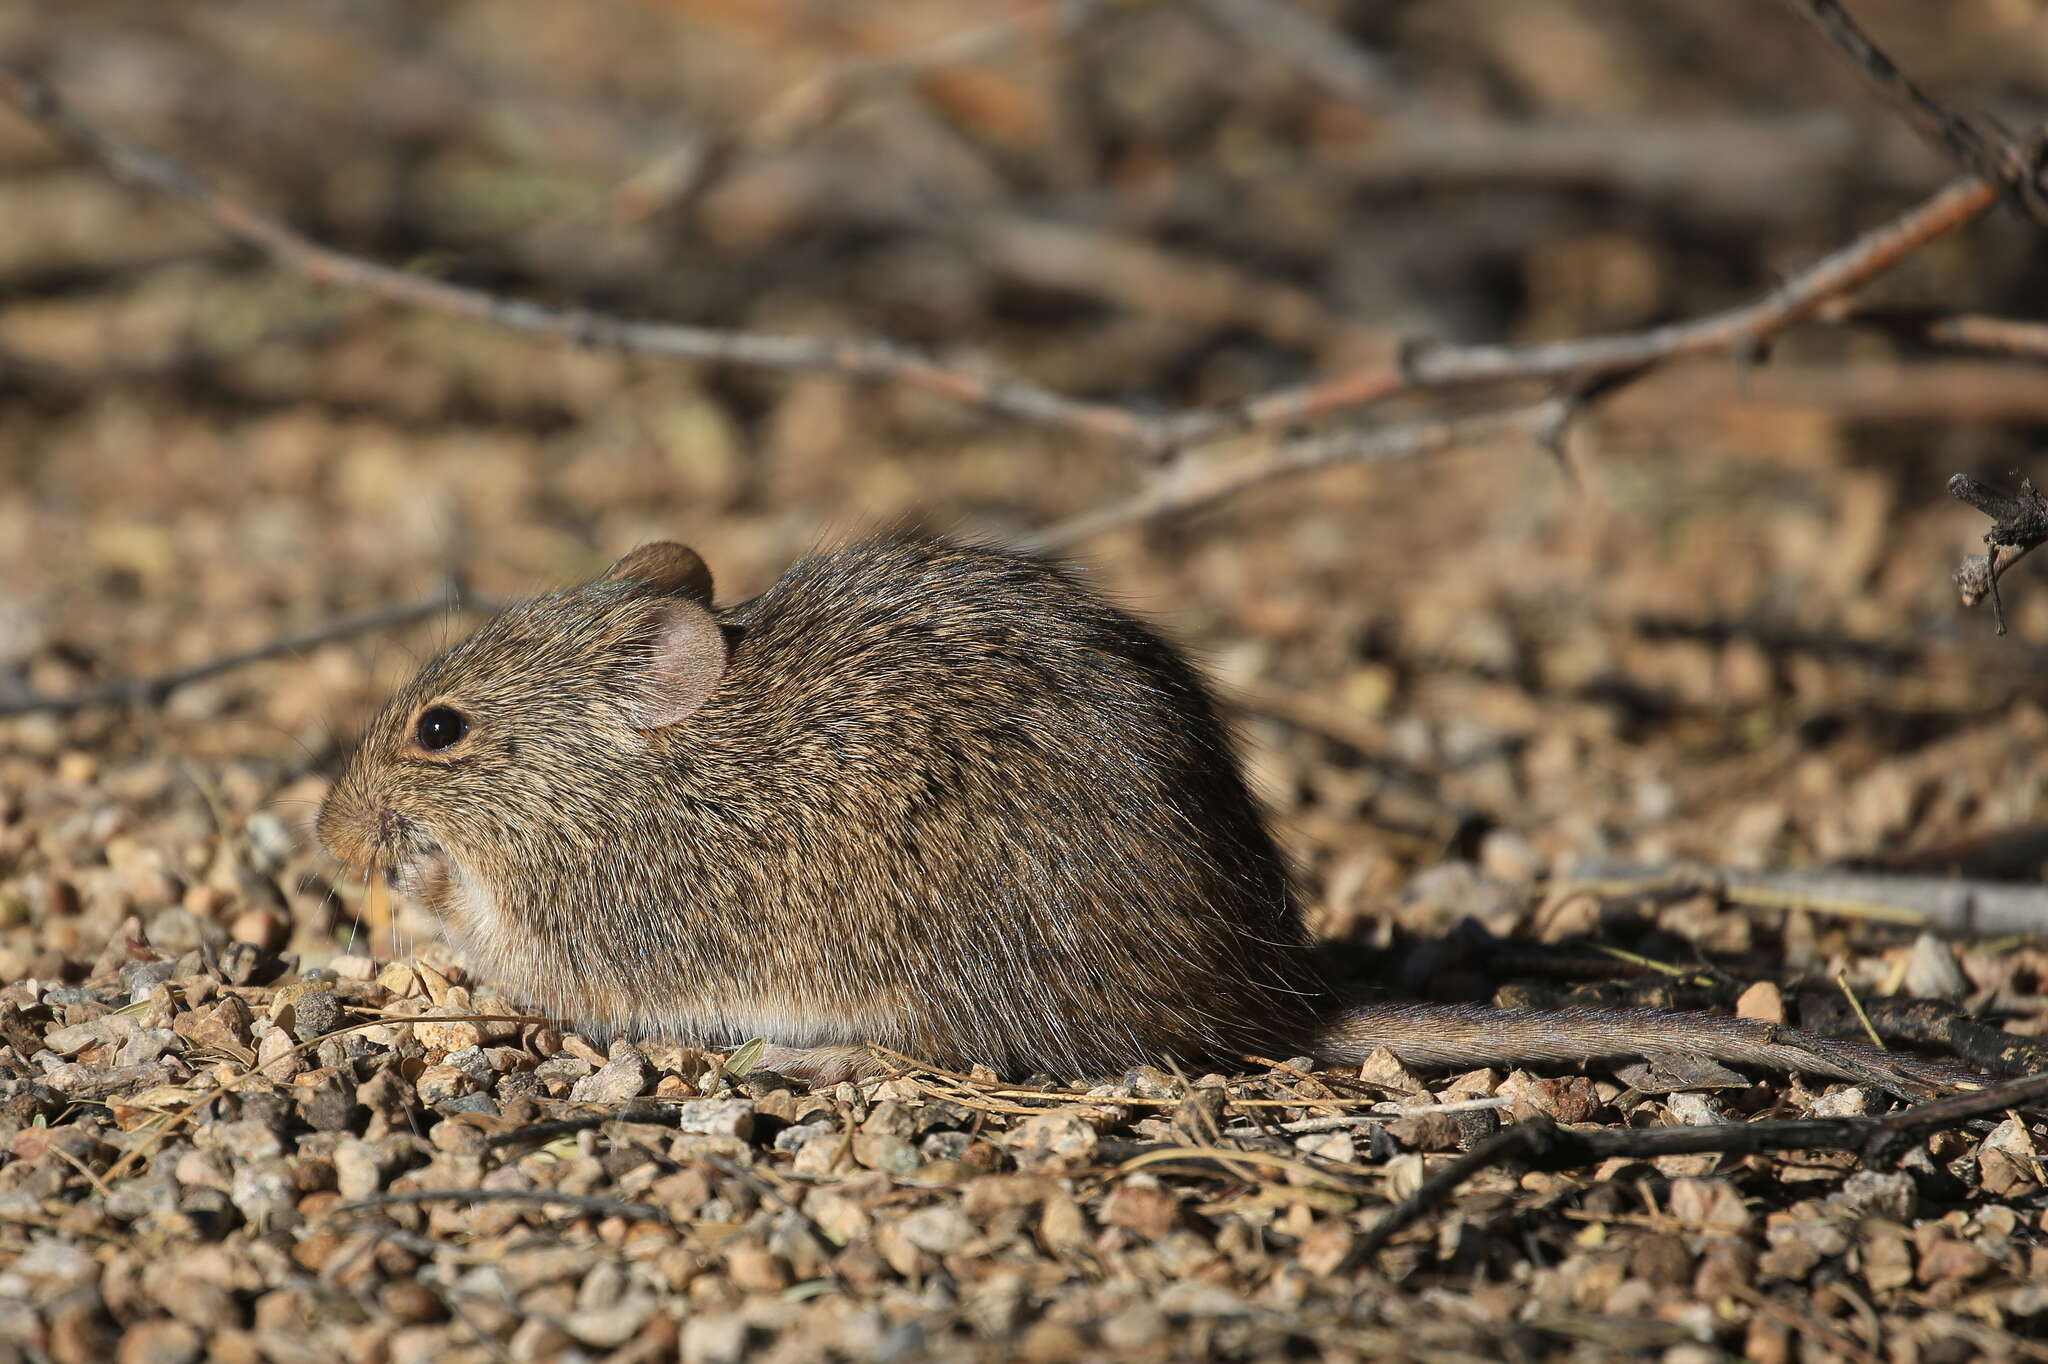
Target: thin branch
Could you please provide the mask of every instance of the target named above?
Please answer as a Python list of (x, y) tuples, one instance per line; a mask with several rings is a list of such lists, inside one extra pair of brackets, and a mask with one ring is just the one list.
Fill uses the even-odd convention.
[(2048, 227), (2048, 203), (2037, 180), (2041, 161), (2038, 150), (2023, 147), (1987, 116), (1958, 114), (1927, 95), (1870, 39), (1836, 0), (1788, 0), (1792, 7), (1811, 21), (1858, 69), (1874, 87), (1925, 138), (1979, 178), (2011, 190), (2025, 212), (2038, 223)]
[(2048, 503), (2028, 479), (2021, 479), (2017, 492), (2006, 492), (1959, 473), (1949, 479), (1948, 492), (1993, 519), (1993, 527), (1984, 534), (1988, 554), (1966, 556), (1953, 574), (1965, 607), (1974, 606), (1987, 595), (1991, 599), (1998, 635), (2008, 632), (1997, 585), (2005, 572), (2048, 539)]
[(1026, 546), (1040, 551), (1059, 550), (1116, 528), (1197, 510), (1259, 485), (1344, 464), (1379, 463), (1443, 451), (1515, 433), (1535, 432), (1556, 419), (1562, 406), (1561, 400), (1549, 400), (1474, 416), (1324, 433), (1281, 442), (1260, 458), (1217, 465), (1182, 462), (1161, 472), (1127, 500), (1077, 515), (1025, 539)]
[(1979, 315), (1953, 315), (1932, 320), (1925, 331), (1928, 340), (1935, 343), (2048, 359), (2048, 324)]
[(497, 604), (469, 600), (458, 586), (438, 600), (384, 608), (343, 618), (306, 632), (284, 636), (259, 646), (153, 676), (117, 680), (58, 696), (21, 695), (0, 697), (0, 718), (32, 713), (69, 714), (97, 706), (160, 706), (170, 694), (181, 688), (247, 665), (303, 652), (324, 644), (379, 630), (399, 628), (440, 615), (458, 611), (496, 612)]
[(1172, 422), (1169, 444), (1176, 448), (1248, 430), (1301, 423), (1405, 393), (1522, 379), (1584, 377), (1640, 368), (1685, 355), (1718, 350), (1751, 349), (1809, 315), (1825, 300), (1860, 288), (1911, 253), (1980, 216), (1997, 202), (1998, 190), (1980, 178), (1956, 179), (1920, 204), (1813, 263), (1755, 301), (1716, 314), (1630, 333), (1524, 345), (1424, 346), (1395, 363), (1273, 392), (1238, 404), (1188, 414)]
[(1371, 1257), (1395, 1235), (1447, 1200), (1458, 1187), (1484, 1169), (1514, 1163), (1548, 1171), (1594, 1164), (1613, 1157), (1644, 1158), (1686, 1154), (1748, 1155), (1801, 1150), (1843, 1150), (1857, 1153), (1867, 1163), (1878, 1164), (1932, 1132), (2048, 1098), (2048, 1073), (2036, 1075), (1911, 1107), (1884, 1117), (1792, 1120), (1643, 1129), (1570, 1130), (1539, 1117), (1502, 1130), (1427, 1179), (1414, 1193), (1391, 1208), (1360, 1242), (1357, 1255)]
[(354, 288), (406, 305), (470, 318), (504, 328), (600, 349), (615, 349), (778, 370), (829, 371), (863, 378), (888, 379), (1014, 418), (1088, 433), (1144, 448), (1157, 444), (1156, 422), (1125, 408), (1074, 400), (1027, 382), (984, 377), (948, 368), (913, 350), (883, 340), (789, 336), (636, 320), (577, 309), (554, 308), (402, 271), (325, 246), (227, 196), (169, 157), (109, 135), (75, 113), (45, 81), (19, 68), (0, 63), (0, 95), (27, 117), (69, 142), (122, 181), (174, 196), (230, 235), (254, 246), (313, 282)]
[(1816, 320), (1869, 328), (1905, 341), (1930, 346), (1942, 346), (2048, 360), (2048, 323), (1978, 314), (1948, 313), (1938, 309), (1888, 306), (1867, 306), (1848, 299), (1836, 299), (1816, 312)]
[(387, 299), (574, 344), (789, 371), (820, 371), (891, 380), (1011, 418), (1107, 439), (1161, 459), (1197, 443), (1248, 431), (1292, 426), (1400, 394), (1522, 379), (1581, 379), (1639, 369), (1680, 355), (1754, 347), (1813, 312), (1822, 302), (1860, 287), (1914, 251), (1981, 215), (1998, 199), (1998, 186), (1976, 177), (1955, 181), (1915, 207), (1811, 265), (1757, 300), (1720, 313), (1636, 332), (1532, 345), (1418, 346), (1399, 361), (1217, 407), (1161, 416), (1114, 404), (1073, 399), (1027, 382), (968, 373), (886, 340), (806, 337), (640, 321), (577, 309), (553, 308), (401, 271), (327, 247), (217, 191), (178, 162), (107, 134), (76, 114), (44, 81), (17, 68), (0, 65), (0, 96), (32, 120), (80, 149), (118, 179), (177, 197), (228, 234), (256, 247), (313, 282), (355, 288)]
[(1890, 923), (1949, 934), (1993, 935), (2037, 930), (2048, 915), (2048, 888), (2005, 881), (1965, 880), (1941, 876), (1826, 870), (1809, 871), (1710, 867), (1644, 867), (1588, 860), (1571, 868), (1569, 885), (1620, 891), (1693, 880), (1715, 888), (1727, 902), (1765, 908), (1794, 908), (1830, 917)]
[[(2022, 1036), (1980, 1021), (1946, 1000), (1896, 997), (1860, 1000), (1866, 1018), (1887, 1042), (1902, 1042), (1942, 1050), (1995, 1077), (2008, 1078), (2048, 1072), (2048, 1041)], [(1798, 1022), (1806, 1030), (1838, 1034), (1847, 1022), (1848, 1005), (1839, 992), (1802, 992), (1798, 1002)]]

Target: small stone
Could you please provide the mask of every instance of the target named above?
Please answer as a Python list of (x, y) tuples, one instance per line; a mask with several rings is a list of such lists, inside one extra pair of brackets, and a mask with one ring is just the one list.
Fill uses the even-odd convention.
[(2013, 1119), (2007, 1119), (1996, 1127), (1979, 1145), (1977, 1156), (1980, 1182), (1985, 1192), (1999, 1198), (2018, 1198), (2030, 1192), (2038, 1180), (2039, 1164), (2032, 1139), (2023, 1124)]
[(236, 941), (246, 943), (266, 953), (279, 951), (289, 938), (290, 924), (283, 916), (269, 909), (251, 908), (235, 916), (230, 926), (230, 937)]
[(1731, 1121), (1709, 1094), (1687, 1091), (1669, 1094), (1665, 1102), (1670, 1112), (1684, 1124), (1690, 1126), (1722, 1125)]
[(1736, 1236), (1748, 1230), (1754, 1219), (1746, 1207), (1740, 1191), (1727, 1180), (1715, 1178), (1683, 1178), (1672, 1181), (1668, 1197), (1671, 1214), (1686, 1229), (1719, 1236)]
[(1841, 1189), (1828, 1200), (1829, 1204), (1852, 1216), (1877, 1215), (1902, 1223), (1911, 1223), (1917, 1210), (1917, 1187), (1912, 1177), (1901, 1171), (1866, 1171), (1853, 1172), (1843, 1182)]
[(846, 1143), (843, 1136), (828, 1127), (806, 1138), (797, 1149), (791, 1166), (793, 1173), (805, 1176), (824, 1176), (832, 1174), (846, 1152)]
[(1099, 1144), (1099, 1134), (1080, 1115), (1068, 1110), (1057, 1110), (1026, 1118), (1010, 1130), (1005, 1145), (1021, 1167), (1052, 1171), (1081, 1168), (1091, 1162)]
[(510, 1358), (520, 1364), (539, 1364), (568, 1357), (573, 1349), (573, 1339), (554, 1324), (532, 1319), (521, 1323), (512, 1336), (507, 1347)]
[(1347, 1164), (1354, 1163), (1357, 1158), (1355, 1139), (1350, 1132), (1339, 1131), (1304, 1135), (1296, 1140), (1296, 1148), (1305, 1153), (1327, 1160)]
[(216, 1129), (220, 1142), (237, 1161), (246, 1162), (277, 1158), (283, 1154), (283, 1143), (275, 1129), (259, 1119), (243, 1119), (221, 1125)]
[(436, 1065), (423, 1070), (414, 1082), (420, 1102), (430, 1107), (437, 1107), (457, 1098), (476, 1093), (479, 1088), (477, 1081), (461, 1069), (445, 1065)]
[(683, 1364), (739, 1364), (746, 1358), (748, 1329), (746, 1322), (736, 1314), (693, 1315), (683, 1323), (680, 1350)]
[(1772, 981), (1758, 981), (1745, 989), (1737, 999), (1734, 1009), (1738, 1018), (1781, 1024), (1787, 1021), (1785, 1006), (1780, 988)]
[(115, 1021), (111, 1016), (75, 1025), (51, 1029), (42, 1039), (44, 1047), (60, 1056), (73, 1056), (91, 1047), (114, 1041), (111, 1029)]
[(396, 998), (418, 997), (427, 993), (426, 986), (416, 963), (394, 961), (386, 964), (377, 974), (376, 982)]
[(337, 1177), (337, 1190), (343, 1198), (352, 1201), (364, 1198), (378, 1191), (383, 1181), (385, 1158), (377, 1146), (365, 1140), (351, 1139), (337, 1144), (332, 1157)]
[(477, 1024), (465, 1022), (438, 1022), (428, 1018), (412, 1024), (413, 1034), (423, 1047), (452, 1052), (478, 1047), (484, 1038)]
[(476, 1093), (447, 1100), (438, 1106), (438, 1111), (447, 1114), (478, 1114), (497, 1115), (499, 1111), (497, 1104), (488, 1094)]
[(88, 1287), (67, 1292), (49, 1302), (44, 1309), (48, 1334), (48, 1355), (58, 1364), (101, 1364), (116, 1347), (99, 1293)]
[(1907, 960), (1902, 986), (1903, 994), (1922, 998), (1955, 998), (1967, 993), (1970, 984), (1958, 965), (1953, 948), (1930, 933), (1923, 932), (1915, 940)]
[(1818, 1097), (1812, 1106), (1811, 1115), (1816, 1118), (1838, 1118), (1863, 1116), (1869, 1112), (1872, 1097), (1867, 1090), (1857, 1086), (1847, 1086), (1831, 1090)]
[(174, 1175), (180, 1185), (208, 1188), (226, 1192), (230, 1186), (229, 1174), (217, 1153), (194, 1150), (188, 1150), (180, 1155), (174, 1167)]
[(1373, 1050), (1361, 1065), (1358, 1073), (1360, 1079), (1369, 1085), (1391, 1089), (1400, 1093), (1419, 1094), (1426, 1092), (1426, 1085), (1417, 1075), (1400, 1062), (1391, 1050), (1381, 1047)]
[(1127, 1069), (1122, 1076), (1123, 1084), (1127, 1086), (1131, 1095), (1151, 1099), (1175, 1099), (1183, 1097), (1181, 1082), (1154, 1066), (1141, 1065)]
[(864, 1167), (899, 1175), (914, 1173), (924, 1162), (917, 1148), (902, 1136), (862, 1132), (854, 1135), (851, 1151), (856, 1162)]
[(742, 1099), (700, 1099), (683, 1101), (673, 1106), (679, 1131), (692, 1134), (730, 1136), (745, 1140), (751, 1137), (755, 1122), (755, 1112), (752, 1102)]
[(1514, 1109), (1534, 1111), (1557, 1122), (1569, 1124), (1588, 1122), (1600, 1110), (1601, 1102), (1595, 1084), (1586, 1076), (1538, 1077), (1516, 1070), (1502, 1081), (1497, 1092), (1514, 1100)]
[(1101, 1324), (1100, 1333), (1104, 1344), (1117, 1351), (1138, 1351), (1147, 1349), (1163, 1339), (1169, 1327), (1166, 1318), (1159, 1308), (1148, 1302), (1137, 1302), (1111, 1316)]
[(190, 1364), (200, 1358), (203, 1341), (198, 1331), (182, 1321), (159, 1318), (137, 1323), (124, 1333), (116, 1351), (116, 1364)]
[(903, 1218), (898, 1225), (904, 1237), (918, 1247), (936, 1254), (948, 1254), (958, 1250), (972, 1239), (975, 1233), (974, 1225), (954, 1206), (939, 1205), (918, 1210)]
[(305, 1054), (296, 1051), (292, 1036), (279, 1028), (273, 1028), (258, 1042), (257, 1053), (259, 1066), (266, 1078), (281, 1083), (289, 1083), (305, 1068)]
[(1994, 1266), (1996, 1261), (1972, 1243), (1951, 1237), (1944, 1237), (1927, 1244), (1921, 1255), (1918, 1271), (1919, 1282), (1932, 1285), (1947, 1280), (1963, 1281), (1983, 1275)]
[(1776, 1222), (1766, 1228), (1766, 1237), (1770, 1247), (1758, 1262), (1759, 1273), (1766, 1276), (1798, 1281), (1803, 1279), (1824, 1260), (1840, 1255), (1848, 1249), (1850, 1242), (1847, 1232), (1836, 1222), (1804, 1219)]
[(167, 1028), (138, 1028), (122, 1043), (115, 1059), (116, 1066), (144, 1066), (156, 1062), (177, 1044), (176, 1034)]
[(1735, 1295), (1755, 1283), (1756, 1259), (1753, 1246), (1745, 1240), (1712, 1237), (1706, 1241), (1693, 1282), (1694, 1298), (1709, 1302)]
[(396, 1320), (408, 1324), (423, 1324), (441, 1321), (447, 1318), (448, 1310), (441, 1297), (426, 1285), (415, 1279), (400, 1279), (387, 1284), (381, 1294), (382, 1305)]
[(1042, 1319), (1027, 1327), (1016, 1344), (1017, 1358), (1029, 1364), (1061, 1364), (1088, 1354), (1087, 1341), (1071, 1326)]
[(273, 875), (282, 868), (294, 851), (296, 842), (286, 821), (271, 811), (258, 811), (248, 816), (244, 827), (253, 867), (266, 876)]
[(1913, 1281), (1913, 1255), (1905, 1227), (1873, 1217), (1862, 1223), (1859, 1230), (1859, 1255), (1861, 1276), (1869, 1288), (1879, 1293), (1887, 1293), (1907, 1285)]
[(237, 1166), (233, 1173), (229, 1197), (241, 1213), (259, 1232), (288, 1224), (296, 1220), (296, 1189), (291, 1169), (282, 1158), (276, 1158)]
[(1093, 1238), (1094, 1231), (1085, 1212), (1075, 1199), (1063, 1195), (1047, 1200), (1039, 1221), (1038, 1234), (1048, 1250), (1058, 1255), (1071, 1255), (1081, 1253)]
[(172, 905), (157, 912), (148, 921), (146, 936), (151, 946), (162, 952), (173, 955), (179, 955), (196, 950), (201, 944), (201, 931), (198, 919), (181, 905)]
[(727, 1270), (734, 1286), (747, 1293), (778, 1293), (789, 1286), (790, 1276), (781, 1259), (766, 1248), (758, 1245), (742, 1245), (727, 1251)]
[(173, 1031), (186, 1039), (192, 1048), (204, 1051), (216, 1051), (240, 1058), (250, 1054), (252, 1020), (249, 1009), (239, 996), (230, 994), (209, 1010), (195, 1010), (177, 1016), (173, 1021)]
[(1178, 1317), (1227, 1317), (1248, 1315), (1251, 1309), (1243, 1299), (1225, 1287), (1196, 1280), (1184, 1280), (1169, 1285), (1158, 1295), (1156, 1302), (1162, 1312)]
[(1179, 1202), (1164, 1189), (1127, 1181), (1120, 1184), (1103, 1200), (1099, 1217), (1107, 1224), (1125, 1228), (1148, 1240), (1156, 1240), (1172, 1228), (1179, 1219)]
[(1542, 860), (1525, 836), (1508, 829), (1494, 829), (1481, 840), (1479, 851), (1479, 867), (1484, 874), (1502, 882), (1514, 885), (1526, 885), (1533, 882), (1542, 872)]
[(773, 1140), (773, 1149), (793, 1154), (814, 1138), (829, 1136), (838, 1131), (831, 1122), (815, 1121), (788, 1126), (777, 1132)]
[(1302, 1267), (1318, 1277), (1326, 1277), (1339, 1271), (1350, 1257), (1355, 1239), (1351, 1229), (1342, 1221), (1324, 1220), (1318, 1222), (1301, 1241), (1297, 1256)]
[(341, 1000), (330, 990), (311, 990), (298, 996), (293, 1002), (292, 1033), (299, 1042), (307, 1042), (332, 1032), (344, 1023), (344, 1015)]
[(614, 1045), (611, 1056), (599, 1070), (575, 1083), (570, 1096), (573, 1101), (607, 1104), (619, 1104), (640, 1095), (647, 1083), (649, 1071), (644, 1057), (628, 1043), (622, 1042)]
[(64, 1288), (88, 1285), (98, 1277), (98, 1267), (92, 1256), (85, 1248), (67, 1241), (49, 1239), (35, 1242), (15, 1259), (10, 1267), (12, 1274), (29, 1281), (41, 1292), (54, 1292)]
[(497, 1072), (485, 1050), (480, 1045), (449, 1052), (443, 1063), (464, 1071), (481, 1084), (488, 1086)]

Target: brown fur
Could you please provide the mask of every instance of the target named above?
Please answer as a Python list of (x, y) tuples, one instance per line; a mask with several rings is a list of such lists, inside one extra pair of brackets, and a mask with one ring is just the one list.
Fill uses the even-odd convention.
[[(943, 1065), (1094, 1075), (1170, 1055), (1191, 1062), (1306, 1052), (1353, 1062), (1380, 1044), (1421, 1065), (1674, 1053), (1863, 1076), (1879, 1053), (1722, 1020), (1640, 1013), (1529, 1015), (1460, 1006), (1339, 1007), (1315, 981), (1297, 901), (1209, 696), (1194, 671), (1151, 631), (1046, 562), (940, 540), (899, 536), (802, 561), (762, 596), (714, 614), (703, 562), (679, 546), (643, 546), (598, 582), (512, 609), (425, 667), (375, 721), (320, 813), (320, 836), (344, 863), (380, 867), (435, 912), (487, 976), (547, 1009), (602, 1029), (659, 1031), (717, 1044), (764, 1035), (795, 1068), (828, 1075), (858, 1070), (866, 1041)], [(428, 753), (411, 738), (419, 714), (441, 704), (462, 712), (471, 728), (454, 746)]]

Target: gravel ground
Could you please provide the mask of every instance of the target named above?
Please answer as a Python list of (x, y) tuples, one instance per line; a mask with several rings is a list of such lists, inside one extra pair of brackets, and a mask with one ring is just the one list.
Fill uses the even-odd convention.
[[(2019, 1110), (1953, 1126), (1880, 1163), (1825, 1152), (1620, 1158), (1557, 1173), (1486, 1170), (1376, 1253), (1363, 1240), (1392, 1204), (1497, 1128), (1539, 1119), (1597, 1132), (1892, 1112), (1887, 1095), (1782, 1076), (1406, 1072), (1385, 1056), (1343, 1075), (1278, 1057), (1236, 1075), (1000, 1076), (919, 1069), (818, 1090), (667, 1040), (577, 1036), (470, 977), (425, 914), (341, 873), (307, 827), (353, 736), (393, 686), (476, 617), (435, 613), (216, 673), (141, 702), (0, 715), (0, 1361), (1351, 1358), (1935, 1361), (2048, 1356), (2048, 1127)], [(1298, 7), (1354, 52), (1380, 54), (1416, 108), (1217, 16), (1261, 5), (1099, 5), (1081, 26), (920, 66), (862, 63), (988, 19), (982, 7), (374, 2), (350, 7), (20, 0), (0, 13), (0, 57), (34, 65), (95, 121), (188, 161), (264, 210), (362, 256), (545, 301), (799, 335), (899, 337), (958, 363), (1103, 401), (1193, 406), (1384, 361), (1410, 336), (1482, 341), (1591, 336), (1733, 306), (1952, 175), (1782, 6), (1732, 21), (1722, 0)], [(1712, 870), (1817, 869), (2038, 889), (2048, 848), (2048, 592), (2029, 564), (2006, 580), (2007, 637), (1957, 606), (1948, 574), (1985, 524), (1941, 492), (1949, 473), (2038, 472), (2039, 359), (1940, 352), (1890, 331), (1817, 325), (1788, 333), (1759, 368), (1707, 357), (1663, 368), (1585, 412), (1568, 437), (1570, 474), (1520, 440), (1266, 484), (1209, 509), (1091, 537), (1086, 571), (1193, 648), (1226, 693), (1310, 907), (1364, 986), (1426, 999), (1648, 1003), (1802, 1022), (1860, 1000), (1883, 1027), (1916, 995), (2021, 1046), (2048, 1033), (2048, 938), (1747, 887)], [(737, 598), (808, 550), (905, 516), (1001, 537), (1036, 531), (1134, 492), (1146, 471), (1115, 446), (830, 373), (770, 374), (559, 346), (306, 285), (0, 113), (0, 703), (157, 676), (464, 584), (492, 601), (582, 579), (643, 539), (693, 543)], [(1856, 10), (1931, 89), (2028, 118), (2043, 102), (2048, 33), (2029, 5), (1867, 3)], [(1871, 304), (2022, 315), (2048, 284), (2038, 234), (2004, 213), (1916, 252), (1872, 291)], [(1578, 883), (1585, 862), (1676, 869), (1642, 884)]]

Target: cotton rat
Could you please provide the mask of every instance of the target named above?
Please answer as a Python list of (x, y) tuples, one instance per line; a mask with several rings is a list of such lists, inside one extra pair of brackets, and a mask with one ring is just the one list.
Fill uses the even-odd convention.
[(591, 584), (514, 607), (426, 666), (378, 716), (319, 813), (319, 835), (342, 863), (378, 869), (431, 910), (483, 974), (516, 995), (594, 1029), (657, 1032), (716, 1045), (767, 1038), (779, 1069), (828, 1079), (862, 1071), (870, 1042), (940, 1065), (1094, 1076), (1169, 1055), (1191, 1063), (1299, 1053), (1353, 1065), (1379, 1045), (1418, 1065), (1469, 1065), (1681, 1053), (1900, 1085), (1954, 1074), (1845, 1043), (1704, 1015), (1343, 1004), (1318, 980), (1290, 879), (1202, 679), (1156, 634), (1049, 562), (942, 540), (898, 535), (802, 560), (760, 597), (717, 611), (709, 569), (693, 551), (668, 542), (642, 546)]

